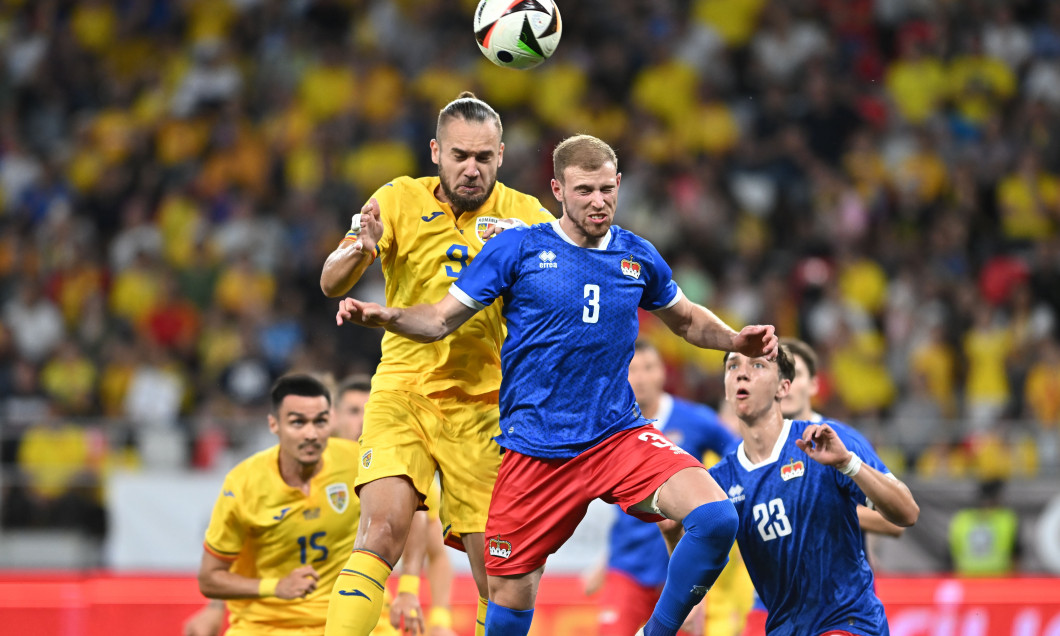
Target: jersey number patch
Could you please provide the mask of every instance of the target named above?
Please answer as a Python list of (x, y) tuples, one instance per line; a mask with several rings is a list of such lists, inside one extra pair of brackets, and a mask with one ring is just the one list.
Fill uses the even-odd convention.
[[(448, 276), (452, 278), (458, 278), (461, 271), (468, 266), (469, 255), (467, 246), (455, 244), (447, 248), (446, 255), (450, 260), (454, 262), (454, 265), (446, 265), (445, 270)], [(454, 268), (457, 264), (459, 266)]]
[(329, 552), (327, 547), (318, 543), (318, 540), (322, 539), (326, 536), (326, 532), (321, 531), (313, 534), (307, 537), (306, 536), (298, 537), (297, 541), (300, 549), (300, 560), (303, 565), (307, 563), (307, 548), (316, 551), (317, 555), (313, 560), (315, 562), (323, 561), (328, 558)]
[(756, 504), (753, 508), (753, 516), (763, 541), (770, 541), (791, 534), (792, 529), (786, 514), (782, 499), (777, 498), (765, 503)]
[(586, 284), (584, 288), (583, 298), (587, 299), (586, 304), (583, 308), (582, 321), (591, 324), (598, 322), (599, 316), (599, 309), (600, 287), (594, 284)]

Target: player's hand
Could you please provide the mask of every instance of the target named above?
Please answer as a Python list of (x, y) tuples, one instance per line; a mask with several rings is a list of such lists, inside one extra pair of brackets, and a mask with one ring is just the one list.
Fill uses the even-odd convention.
[(220, 634), (224, 616), (224, 604), (211, 601), (187, 619), (182, 626), (182, 636), (216, 636)]
[(765, 357), (769, 359), (775, 359), (779, 342), (773, 325), (750, 325), (744, 327), (733, 339), (733, 350), (748, 357)]
[(276, 597), (287, 600), (301, 598), (311, 593), (316, 590), (319, 575), (311, 565), (305, 565), (294, 570), (289, 574), (278, 582), (275, 592)]
[(351, 219), (351, 230), (357, 233), (358, 240), (361, 244), (361, 250), (365, 252), (374, 252), (377, 248), (378, 242), (382, 237), (384, 228), (381, 220), (379, 204), (375, 198), (371, 198), (361, 209), (359, 213), (354, 215)]
[(418, 636), (425, 634), (425, 626), (422, 608), (417, 596), (406, 592), (398, 593), (391, 605), (390, 612), (390, 622), (393, 627), (401, 629), (403, 634), (410, 634)]
[(338, 310), (336, 314), (336, 323), (339, 327), (346, 322), (368, 327), (386, 327), (392, 319), (393, 311), (389, 308), (373, 303), (360, 301), (348, 297), (340, 301)]
[(837, 467), (844, 466), (850, 461), (852, 453), (846, 448), (842, 440), (827, 423), (809, 425), (804, 431), (801, 439), (796, 440), (796, 445), (812, 459), (823, 465)]
[(519, 219), (513, 218), (506, 218), (498, 221), (483, 234), (482, 239), (485, 241), (495, 236), (508, 229), (519, 228), (526, 228), (530, 226), (527, 223)]

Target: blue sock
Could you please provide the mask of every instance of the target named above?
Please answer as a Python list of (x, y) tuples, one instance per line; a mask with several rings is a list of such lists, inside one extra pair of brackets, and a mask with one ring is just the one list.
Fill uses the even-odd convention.
[(485, 636), (526, 636), (530, 630), (534, 609), (524, 610), (514, 610), (496, 604), (491, 600), (488, 604), (485, 627)]
[(678, 543), (670, 559), (664, 588), (651, 617), (644, 629), (645, 636), (675, 636), (687, 616), (716, 580), (725, 566), (739, 526), (739, 520), (734, 505), (726, 499), (702, 505), (690, 512), (683, 520), (685, 533)]

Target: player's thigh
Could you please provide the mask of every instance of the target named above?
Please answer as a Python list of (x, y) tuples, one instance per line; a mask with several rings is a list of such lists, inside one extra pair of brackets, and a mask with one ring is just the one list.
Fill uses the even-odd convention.
[(493, 439), (499, 432), (499, 413), (496, 403), (491, 401), (468, 401), (446, 398), (437, 402), (444, 416), (442, 433), (434, 442), (434, 452), (441, 476), (441, 498), (440, 517), (444, 528), (458, 534), (484, 532), (492, 494), (502, 457), (501, 449)]
[(674, 474), (660, 487), (656, 505), (668, 519), (681, 520), (693, 510), (706, 503), (724, 500), (728, 497), (705, 468), (699, 466), (686, 468)]
[(429, 441), (440, 426), (441, 414), (428, 400), (415, 394), (396, 391), (377, 391), (372, 393), (365, 407), (364, 427), (361, 438), (361, 456), (356, 484), (359, 493), (364, 484), (386, 477), (405, 477), (410, 480), (421, 500), (427, 495), (437, 468), (431, 452)]
[(628, 636), (634, 633), (647, 622), (661, 593), (660, 588), (642, 586), (628, 575), (614, 570), (609, 570), (600, 594), (601, 600), (598, 622), (599, 636)]

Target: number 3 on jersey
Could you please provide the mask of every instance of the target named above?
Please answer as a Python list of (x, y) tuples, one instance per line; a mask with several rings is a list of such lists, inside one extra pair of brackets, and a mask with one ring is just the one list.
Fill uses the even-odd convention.
[(788, 520), (782, 499), (776, 498), (766, 504), (762, 503), (756, 504), (753, 508), (753, 516), (763, 541), (770, 541), (791, 534), (792, 529)]
[(583, 296), (586, 300), (586, 304), (583, 308), (582, 318), (583, 322), (591, 324), (599, 322), (599, 312), (600, 286), (593, 284), (586, 284), (584, 288)]

